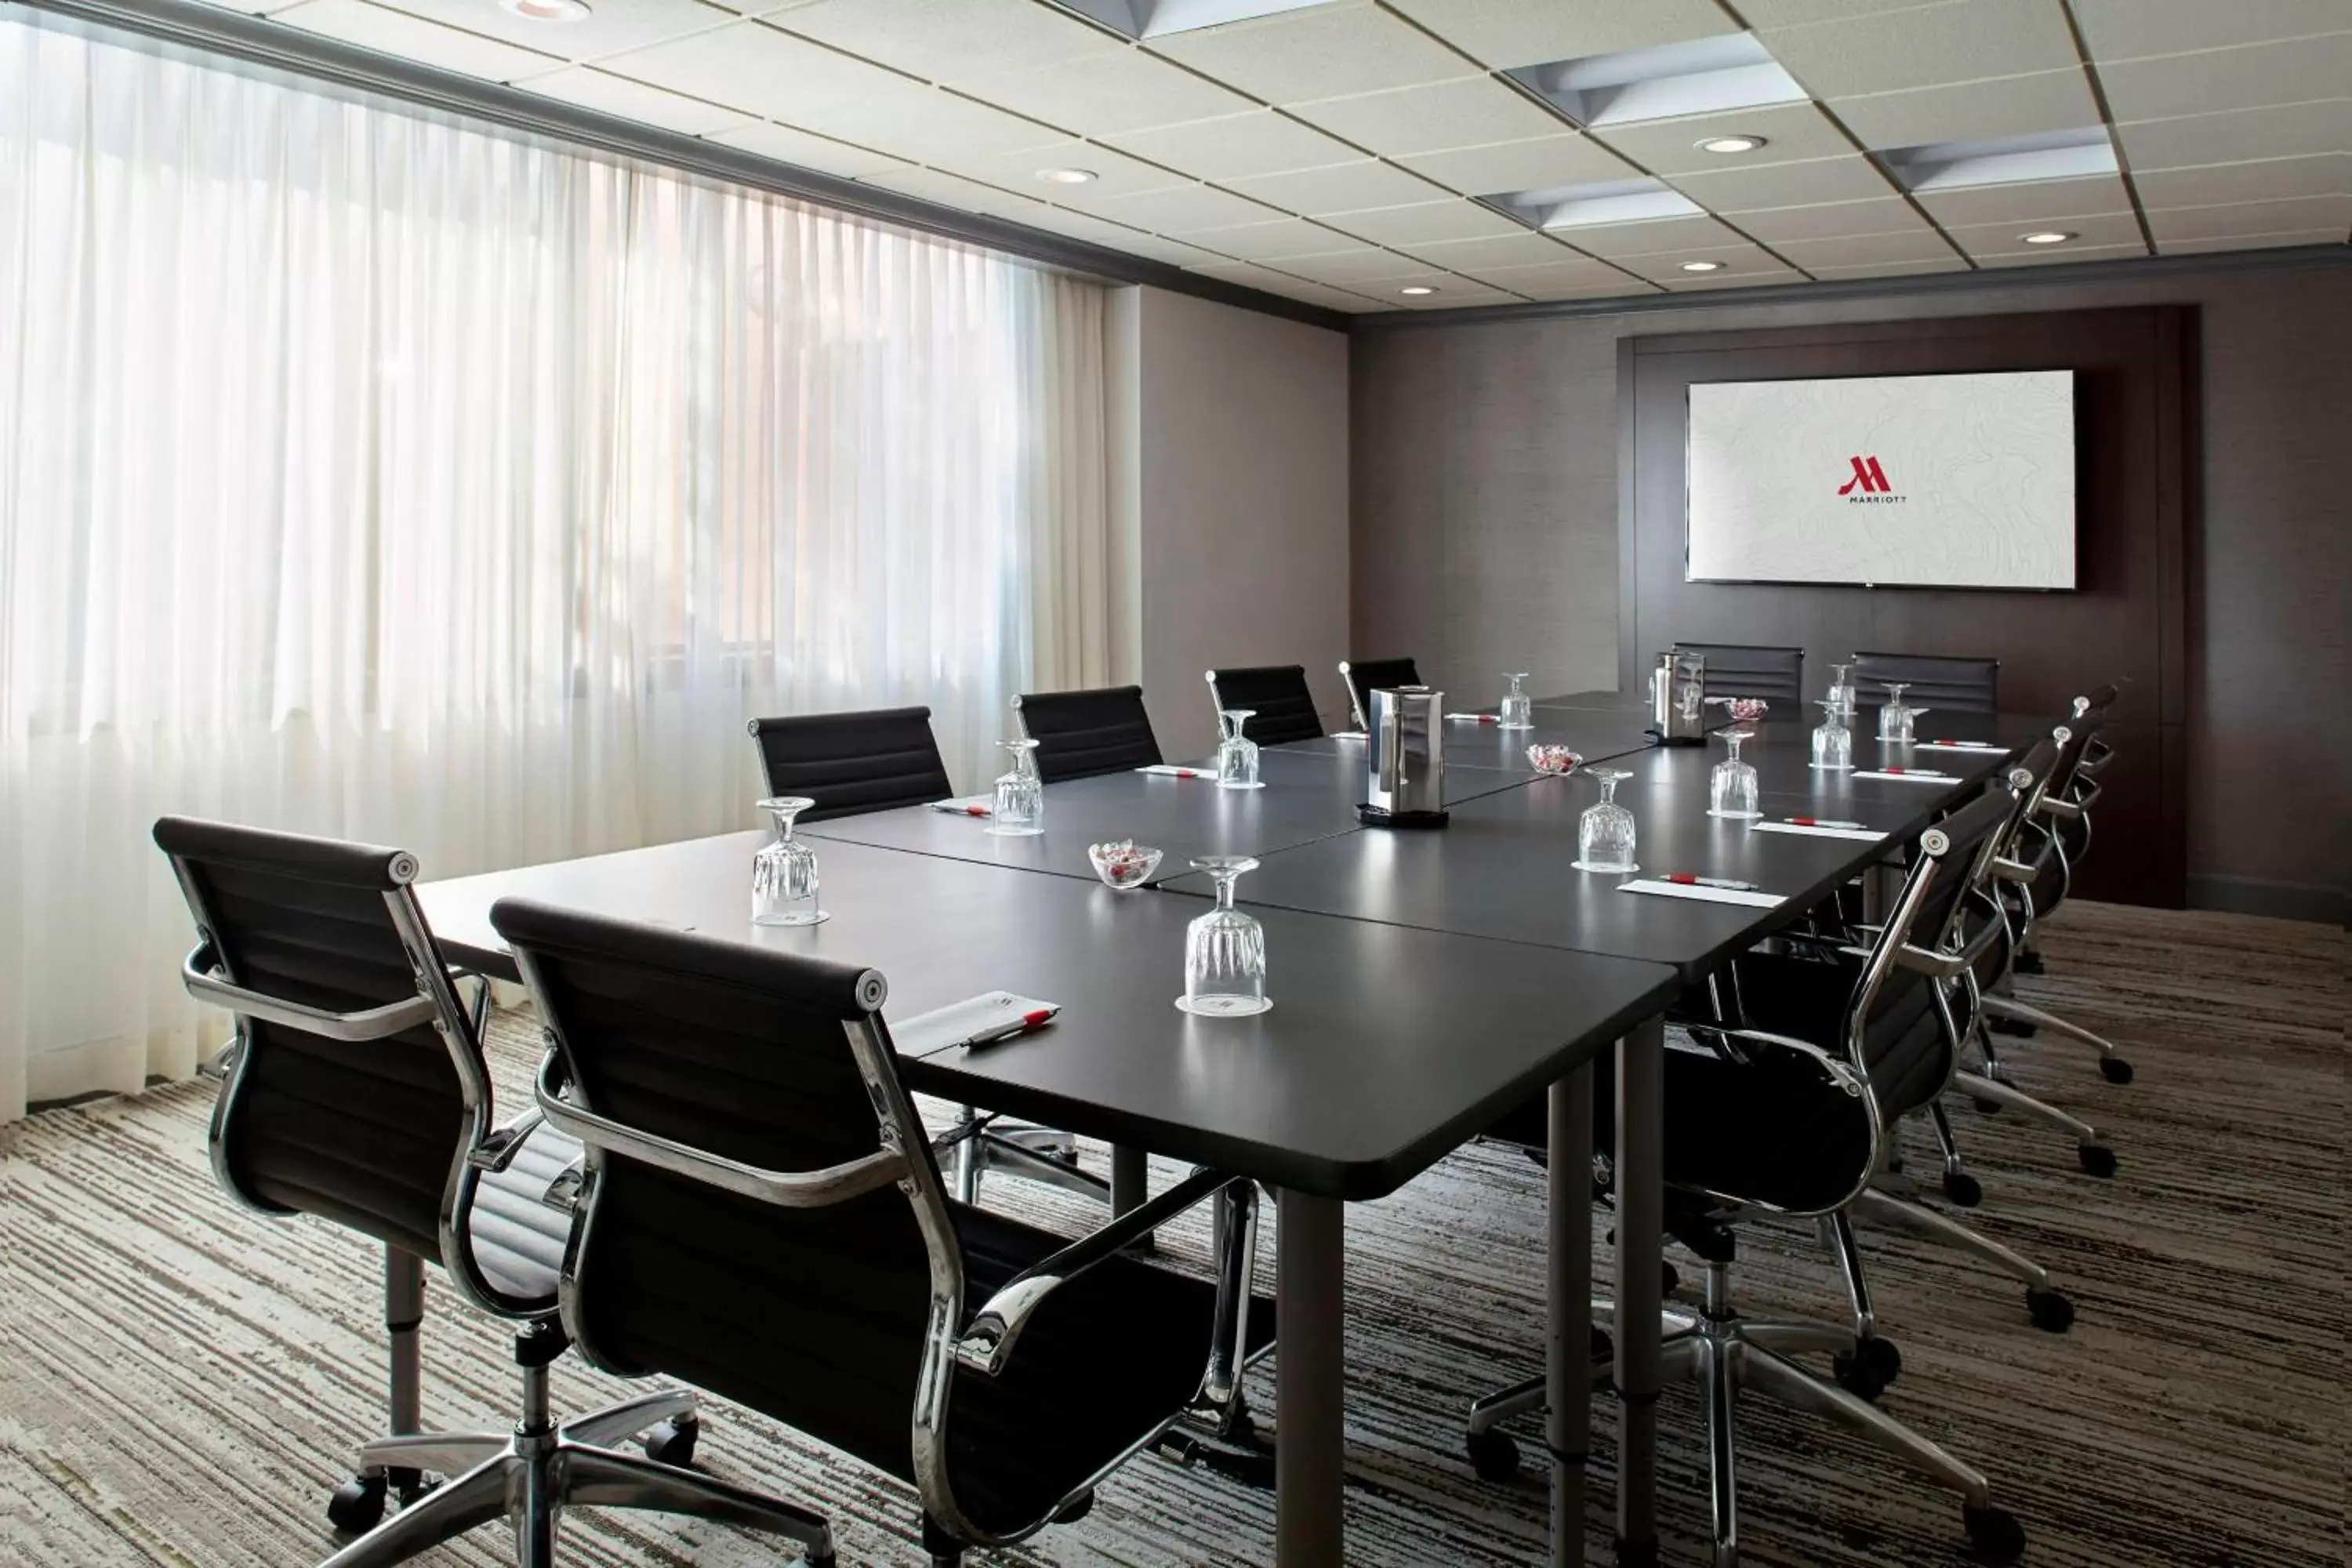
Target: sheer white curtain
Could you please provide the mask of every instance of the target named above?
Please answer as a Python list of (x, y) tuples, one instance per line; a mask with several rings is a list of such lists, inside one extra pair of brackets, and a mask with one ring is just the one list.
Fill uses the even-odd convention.
[(0, 20), (0, 1121), (38, 1100), (186, 1073), (199, 1050), (197, 1014), (174, 984), (188, 923), (146, 827), (160, 812), (193, 813), (408, 846), (439, 876), (748, 826), (759, 774), (743, 721), (755, 714), (925, 701), (960, 784), (982, 778), (1016, 689), (1102, 681), (1108, 674), (1100, 289), (969, 249), (788, 203), (70, 34)]

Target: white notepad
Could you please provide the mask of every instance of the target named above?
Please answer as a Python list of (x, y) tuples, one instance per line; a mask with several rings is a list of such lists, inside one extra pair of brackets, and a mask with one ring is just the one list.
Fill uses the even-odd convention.
[(1958, 776), (1940, 773), (1907, 771), (1899, 773), (1885, 771), (1858, 771), (1849, 775), (1854, 779), (1922, 783), (1927, 784), (1956, 784), (1960, 782)]
[(1485, 724), (1493, 724), (1499, 723), (1499, 720), (1496, 716), (1473, 712), (1452, 712), (1443, 715), (1446, 721), (1459, 722), (1474, 722)]
[(930, 810), (945, 814), (981, 817), (992, 816), (993, 796), (969, 796), (930, 803)]
[(1360, 731), (1333, 732), (1328, 738), (1336, 741), (1361, 742), (1368, 739), (1368, 732)]
[(1162, 763), (1139, 767), (1135, 771), (1140, 773), (1183, 778), (1216, 779), (1215, 768), (1205, 769)]
[(1619, 891), (1763, 908), (1776, 907), (1785, 900), (1785, 896), (1767, 892), (1677, 883), (1648, 879), (1637, 879), (1619, 884)]
[(1832, 827), (1789, 823), (1759, 822), (1751, 825), (1751, 831), (1780, 833), (1799, 836), (1824, 837), (1861, 841), (1876, 841), (1887, 836), (1874, 830)]
[(2006, 752), (2010, 748), (1993, 743), (1938, 741), (1935, 742), (1913, 742), (1911, 749), (1918, 751), (1944, 751), (1971, 752)]
[(1000, 991), (968, 998), (920, 1015), (887, 1020), (893, 1044), (900, 1055), (909, 1057), (926, 1056), (973, 1044), (1005, 1030), (1034, 1013), (1058, 1014), (1061, 1005)]

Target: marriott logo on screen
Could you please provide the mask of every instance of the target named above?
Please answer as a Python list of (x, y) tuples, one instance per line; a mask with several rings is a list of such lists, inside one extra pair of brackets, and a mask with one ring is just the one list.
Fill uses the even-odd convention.
[(1836, 491), (1840, 496), (1848, 498), (1851, 503), (1902, 502), (1907, 498), (1894, 493), (1876, 456), (1851, 456), (1852, 478)]

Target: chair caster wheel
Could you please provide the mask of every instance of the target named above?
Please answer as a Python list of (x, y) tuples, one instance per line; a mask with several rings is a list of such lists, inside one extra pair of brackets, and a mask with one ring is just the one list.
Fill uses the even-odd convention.
[(1860, 1340), (1854, 1355), (1833, 1357), (1833, 1370), (1837, 1382), (1849, 1392), (1868, 1402), (1874, 1402), (1900, 1376), (1903, 1362), (1898, 1347), (1892, 1342), (1874, 1336)]
[(2026, 1301), (2031, 1318), (2036, 1327), (2053, 1333), (2064, 1332), (2074, 1324), (2075, 1312), (2070, 1300), (2061, 1292), (2038, 1289), (2028, 1289)]
[(2084, 1144), (2079, 1147), (2078, 1155), (2082, 1167), (2086, 1173), (2101, 1178), (2112, 1178), (2117, 1171), (2117, 1157), (2110, 1148), (2098, 1144)]
[(646, 1457), (656, 1462), (687, 1468), (692, 1465), (699, 1427), (698, 1417), (688, 1415), (661, 1423), (646, 1432), (642, 1442)]
[(1484, 1432), (1469, 1434), (1465, 1439), (1465, 1451), (1477, 1476), (1487, 1482), (1499, 1484), (1514, 1480), (1519, 1473), (1520, 1458), (1517, 1443), (1507, 1433), (1493, 1428)]
[(1984, 1098), (1976, 1098), (1973, 1101), (1975, 1109), (1980, 1113), (1988, 1116), (2000, 1114), (2005, 1108), (2000, 1102)]
[(2013, 1564), (2022, 1556), (2026, 1539), (2021, 1524), (2011, 1512), (1995, 1507), (1963, 1506), (1963, 1526), (1969, 1539), (1972, 1557), (1977, 1561), (1995, 1564)]
[(387, 1478), (380, 1474), (358, 1476), (338, 1487), (331, 1495), (326, 1510), (331, 1522), (338, 1531), (353, 1535), (362, 1534), (375, 1527), (384, 1516), (388, 1496)]
[(2126, 1060), (2113, 1057), (2101, 1058), (2100, 1065), (2103, 1075), (2109, 1082), (2118, 1085), (2126, 1085), (2132, 1082), (2135, 1075), (2133, 1066)]
[(1981, 1185), (1973, 1176), (1964, 1172), (1952, 1171), (1945, 1173), (1942, 1184), (1943, 1190), (1948, 1199), (1958, 1206), (1971, 1208), (1978, 1206), (1981, 1202), (1983, 1194)]

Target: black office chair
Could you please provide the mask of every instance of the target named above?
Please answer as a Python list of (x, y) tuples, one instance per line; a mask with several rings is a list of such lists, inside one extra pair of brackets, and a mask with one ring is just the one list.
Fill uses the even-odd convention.
[(1245, 710), (1254, 714), (1244, 726), (1245, 737), (1264, 746), (1318, 738), (1325, 733), (1302, 666), (1253, 667), (1207, 670), (1206, 679), (1216, 710)]
[[(1803, 1014), (1776, 1026), (1688, 1021), (1687, 1040), (1665, 1050), (1664, 1150), (1668, 1231), (1706, 1264), (1705, 1303), (1697, 1311), (1666, 1309), (1664, 1375), (1704, 1385), (1711, 1459), (1717, 1562), (1737, 1562), (1738, 1538), (1733, 1420), (1741, 1392), (1766, 1393), (1839, 1424), (1964, 1497), (1963, 1524), (1980, 1560), (2012, 1563), (2023, 1551), (2022, 1528), (1994, 1503), (1985, 1477), (1871, 1405), (1864, 1393), (1820, 1380), (1789, 1357), (1822, 1351), (1850, 1365), (1866, 1354), (1864, 1337), (1839, 1324), (1748, 1321), (1733, 1306), (1730, 1275), (1738, 1221), (1748, 1213), (1822, 1218), (1842, 1226), (1848, 1208), (1868, 1193), (1902, 1105), (1948, 1072), (1951, 1048), (1944, 991), (1955, 974), (1950, 958), (1914, 938), (1943, 930), (1964, 889), (1967, 872), (2015, 805), (2010, 791), (1998, 786), (1921, 836), (1906, 883), (1888, 918), (1867, 950), (1780, 961), (1819, 971), (1791, 985)], [(1517, 1469), (1516, 1446), (1496, 1424), (1542, 1404), (1545, 1384), (1538, 1378), (1475, 1403), (1466, 1447), (1480, 1475), (1499, 1479)], [(1541, 1101), (1513, 1113), (1495, 1134), (1540, 1147)], [(1605, 1095), (1596, 1107), (1597, 1140), (1613, 1149), (1613, 1108)]]
[(1905, 700), (1907, 705), (1941, 713), (1991, 714), (1999, 711), (1999, 660), (1995, 658), (1858, 652), (1850, 660), (1857, 707), (1874, 709), (1887, 703), (1889, 683), (1906, 684)]
[(1703, 695), (1707, 699), (1761, 698), (1773, 704), (1785, 718), (1800, 712), (1803, 698), (1803, 649), (1800, 647), (1705, 644), (1677, 641), (1675, 651), (1698, 654), (1705, 659)]
[[(488, 988), (467, 1008), (410, 889), (417, 862), (403, 851), (168, 816), (154, 824), (153, 839), (169, 858), (199, 931), (182, 977), (192, 996), (230, 1009), (237, 1020), (208, 1135), (215, 1178), (238, 1201), (269, 1215), (307, 1213), (377, 1240), (386, 1247), (387, 1325), (392, 1336), (391, 1436), (361, 1446), (360, 1472), (329, 1504), (332, 1522), (364, 1534), (329, 1560), (333, 1568), (375, 1568), (404, 1561), (480, 1524), (514, 1513), (525, 1568), (547, 1564), (561, 1465), (586, 1458), (639, 1478), (631, 1496), (598, 1494), (593, 1500), (744, 1519), (689, 1470), (616, 1453), (609, 1445), (645, 1432), (649, 1454), (686, 1463), (698, 1432), (692, 1394), (667, 1390), (556, 1426), (547, 1412), (547, 1367), (567, 1346), (556, 1319), (558, 1274), (571, 1220), (545, 1200), (562, 1186), (579, 1146), (530, 1115), (497, 1128), (480, 1037)], [(422, 1433), (416, 1430), (425, 1261), (440, 1263), (468, 1302), (515, 1323), (524, 1394), (520, 1423), (509, 1433)], [(769, 1522), (830, 1553), (822, 1521), (781, 1517)], [(388, 1493), (397, 1491), (409, 1506), (383, 1521)], [(453, 1478), (425, 1493), (425, 1471)]]
[(928, 706), (898, 709), (752, 719), (747, 726), (760, 751), (771, 795), (807, 797), (816, 803), (797, 818), (803, 823), (939, 801), (953, 794), (948, 774), (930, 728)]
[(1370, 692), (1379, 689), (1389, 689), (1422, 684), (1414, 659), (1409, 658), (1355, 661), (1341, 660), (1338, 667), (1348, 690), (1355, 729), (1360, 731), (1369, 730)]
[[(1211, 1357), (1213, 1346), (1270, 1344), (1272, 1302), (1249, 1295), (1251, 1183), (1202, 1170), (1078, 1242), (950, 1200), (897, 1068), (879, 973), (767, 948), (618, 921), (509, 898), (490, 911), (532, 991), (551, 1045), (539, 1080), (543, 1113), (587, 1146), (579, 1227), (563, 1271), (563, 1321), (589, 1362), (622, 1375), (671, 1375), (756, 1409), (914, 1486), (933, 1563), (952, 1568), (966, 1549), (1006, 1544), (1085, 1510), (1099, 1480), (1236, 1378), (1238, 1363)], [(1128, 1244), (1211, 1197), (1229, 1205), (1218, 1281), (1196, 1279), (1127, 1254)]]
[(1157, 764), (1164, 761), (1138, 685), (1015, 696), (1013, 703), (1023, 735), (1038, 742), (1034, 758), (1041, 776), (1046, 784), (1120, 772)]

